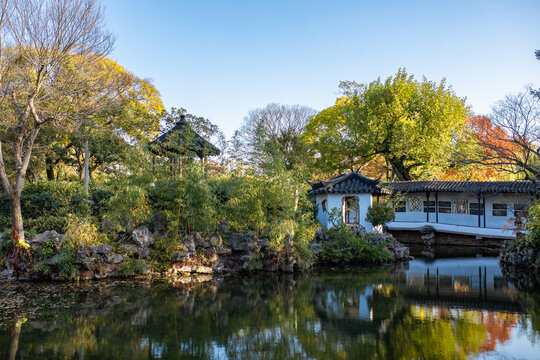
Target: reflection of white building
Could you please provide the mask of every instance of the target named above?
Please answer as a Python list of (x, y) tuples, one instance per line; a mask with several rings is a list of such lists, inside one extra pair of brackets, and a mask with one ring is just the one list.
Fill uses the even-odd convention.
[(368, 207), (372, 204), (374, 196), (378, 199), (382, 195), (390, 195), (394, 202), (395, 220), (387, 225), (390, 230), (416, 230), (428, 225), (441, 232), (456, 233), (498, 238), (511, 238), (515, 236), (511, 230), (514, 226), (514, 219), (519, 218), (526, 209), (538, 191), (535, 185), (528, 181), (410, 181), (379, 184), (379, 180), (369, 179), (355, 172), (337, 176), (329, 180), (313, 183), (310, 193), (315, 198), (318, 208), (317, 218), (323, 226), (333, 226), (329, 221), (329, 212), (335, 208), (339, 209), (345, 223), (353, 225), (362, 225), (369, 231), (373, 230), (371, 225), (365, 220)]

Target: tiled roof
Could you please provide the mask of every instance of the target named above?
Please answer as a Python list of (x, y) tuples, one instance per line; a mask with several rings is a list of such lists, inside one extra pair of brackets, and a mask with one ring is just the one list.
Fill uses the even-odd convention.
[[(184, 116), (182, 115), (180, 120), (168, 131), (160, 135), (156, 139), (149, 143), (150, 150), (158, 154), (162, 154), (162, 147), (166, 150), (176, 152), (180, 149), (184, 149), (190, 152), (196, 153), (199, 157), (219, 155), (220, 150), (193, 130), (190, 124), (186, 121)], [(170, 136), (175, 133), (178, 134), (174, 139), (177, 144), (173, 144), (173, 146), (169, 146)]]
[(312, 188), (309, 195), (312, 195), (330, 193), (339, 193), (343, 194), (346, 193), (377, 193), (386, 192), (384, 188), (383, 190), (378, 184), (380, 180), (376, 179), (370, 179), (353, 171), (352, 173), (342, 174), (335, 177), (329, 180), (323, 180), (311, 184)]
[(457, 192), (480, 193), (515, 193), (538, 194), (538, 189), (534, 183), (529, 181), (435, 181), (407, 181), (383, 183), (382, 186), (389, 190), (396, 192)]

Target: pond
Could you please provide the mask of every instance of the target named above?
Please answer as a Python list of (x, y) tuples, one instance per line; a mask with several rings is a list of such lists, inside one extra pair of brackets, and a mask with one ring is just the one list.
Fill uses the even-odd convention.
[(257, 275), (216, 278), (186, 278), (176, 282), (139, 280), (87, 282), (67, 284), (0, 284), (0, 352), (7, 359), (346, 359), (540, 359), (540, 294), (520, 292), (503, 278), (496, 258), (451, 259), (426, 260), (417, 259), (394, 267), (353, 270), (338, 269), (302, 275)]

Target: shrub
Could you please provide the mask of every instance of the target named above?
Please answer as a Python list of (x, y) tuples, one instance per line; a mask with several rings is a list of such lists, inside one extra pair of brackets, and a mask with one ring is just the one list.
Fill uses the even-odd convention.
[(60, 275), (67, 277), (73, 277), (77, 275), (78, 271), (76, 267), (76, 254), (74, 249), (63, 246), (58, 252), (56, 256), (52, 258), (52, 263), (58, 268)]
[(118, 191), (109, 199), (107, 206), (107, 211), (104, 216), (104, 219), (109, 221), (112, 225), (112, 230), (116, 232), (124, 231), (130, 233), (140, 224), (146, 221), (150, 215), (150, 208), (148, 204), (148, 199), (147, 192), (140, 186), (125, 181), (120, 184)]
[(540, 202), (536, 202), (530, 206), (528, 210), (528, 214), (525, 227), (529, 233), (523, 237), (523, 241), (527, 244), (526, 245), (536, 249), (540, 249)]
[[(45, 215), (35, 218), (30, 218), (25, 220), (24, 223), (25, 233), (30, 230), (36, 233), (40, 233), (44, 232), (48, 230), (55, 230), (60, 233), (65, 233), (68, 222), (68, 215), (63, 216), (55, 215)], [(24, 237), (29, 238), (28, 235)]]
[(91, 199), (94, 203), (93, 215), (99, 220), (101, 221), (108, 208), (107, 207), (109, 199), (114, 195), (113, 190), (104, 186), (100, 186), (99, 188), (95, 189), (91, 192)]
[(124, 276), (126, 276), (145, 273), (146, 269), (146, 263), (144, 259), (138, 259), (134, 260), (128, 260), (118, 265), (117, 269), (116, 269), (118, 273)]
[(70, 215), (67, 220), (68, 224), (64, 235), (63, 242), (64, 246), (75, 248), (86, 246), (90, 246), (106, 242), (108, 242), (106, 236), (99, 233), (96, 226), (88, 219), (83, 219), (73, 215)]
[(368, 207), (367, 215), (366, 216), (366, 220), (371, 223), (374, 227), (385, 224), (395, 219), (395, 215), (394, 210), (388, 203), (384, 202), (375, 202), (372, 206)]
[(5, 255), (10, 252), (14, 245), (12, 239), (11, 231), (5, 231), (0, 238), (0, 255), (4, 256)]
[(35, 218), (43, 216), (45, 211), (51, 215), (65, 216), (70, 213), (74, 213), (81, 217), (85, 217), (91, 215), (91, 208), (86, 199), (87, 198), (82, 183), (78, 182), (50, 181), (39, 181), (35, 183), (25, 185), (21, 199), (21, 203), (23, 214), (26, 218)]
[(180, 214), (183, 227), (188, 233), (195, 231), (200, 232), (206, 236), (215, 230), (217, 224), (216, 215), (216, 202), (213, 193), (206, 176), (196, 171), (189, 171), (182, 179), (182, 197), (180, 203)]
[(367, 263), (383, 263), (392, 260), (392, 256), (385, 248), (385, 244), (373, 244), (368, 241), (369, 235), (357, 236), (350, 227), (342, 222), (341, 222), (329, 229), (323, 228), (323, 239), (321, 250), (319, 254), (320, 259), (324, 261), (351, 261)]
[(170, 265), (174, 262), (174, 252), (181, 249), (181, 245), (179, 243), (176, 238), (166, 237), (156, 237), (150, 256), (150, 265), (153, 270), (159, 272), (163, 272), (169, 269)]
[(56, 245), (53, 240), (50, 245), (44, 244), (40, 250), (39, 257), (39, 261), (35, 262), (32, 268), (33, 270), (42, 274), (47, 275), (52, 271), (53, 267), (56, 267), (60, 275), (67, 277), (73, 277), (77, 275), (78, 271), (76, 267), (76, 252), (72, 247), (63, 245), (56, 251)]
[[(21, 197), (21, 210), (23, 215), (25, 230), (34, 230), (37, 232), (42, 232), (48, 230), (55, 230), (62, 233), (65, 232), (67, 223), (66, 219), (69, 214), (76, 214), (80, 217), (87, 217), (91, 215), (92, 209), (86, 197), (82, 184), (74, 182), (39, 181), (32, 184), (25, 184)], [(11, 229), (11, 224), (9, 200), (4, 193), (0, 197), (0, 229)]]

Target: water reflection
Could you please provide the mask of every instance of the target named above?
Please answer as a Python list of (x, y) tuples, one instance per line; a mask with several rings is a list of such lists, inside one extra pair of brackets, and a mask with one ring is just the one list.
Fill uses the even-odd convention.
[(428, 262), (416, 260), (397, 268), (287, 276), (232, 277), (202, 282), (173, 283), (151, 282), (124, 282), (65, 284), (5, 284), (0, 286), (0, 346), (7, 358), (28, 359), (78, 358), (83, 359), (127, 358), (132, 359), (247, 359), (258, 358), (265, 359), (455, 359), (501, 357), (536, 358), (540, 347), (539, 296), (521, 293), (503, 279), (495, 259), (477, 259), (445, 259)]

